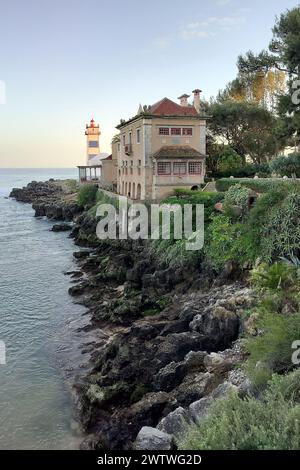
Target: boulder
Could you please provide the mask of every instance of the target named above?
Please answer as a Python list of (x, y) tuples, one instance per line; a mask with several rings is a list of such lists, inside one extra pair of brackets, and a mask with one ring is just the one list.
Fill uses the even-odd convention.
[(144, 426), (138, 434), (133, 447), (136, 450), (170, 450), (174, 448), (173, 438), (172, 436), (157, 429), (152, 427)]
[(208, 415), (210, 407), (214, 401), (214, 399), (210, 396), (206, 397), (204, 397), (190, 404), (189, 409), (189, 414), (190, 416), (196, 424), (198, 424)]
[(186, 430), (186, 429), (191, 423), (190, 417), (188, 412), (182, 407), (178, 407), (161, 420), (157, 427), (157, 429), (167, 434), (174, 436), (174, 437), (182, 435)]

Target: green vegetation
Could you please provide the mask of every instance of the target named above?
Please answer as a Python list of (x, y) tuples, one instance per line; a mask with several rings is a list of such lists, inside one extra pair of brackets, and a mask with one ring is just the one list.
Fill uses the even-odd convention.
[[(224, 211), (229, 215), (239, 218), (245, 215), (248, 209), (249, 201), (249, 190), (245, 187), (239, 184), (230, 187), (225, 195), (223, 207)], [(238, 208), (240, 211), (234, 211), (234, 208)]]
[[(187, 264), (194, 265), (200, 262), (203, 256), (202, 251), (194, 250), (186, 250), (186, 239), (182, 239), (176, 240), (172, 235), (172, 223), (171, 226), (171, 239), (169, 240), (160, 239), (151, 241), (149, 249), (151, 255), (173, 267), (179, 267)], [(179, 189), (175, 189), (175, 195), (165, 199), (162, 203), (173, 205), (179, 205), (183, 208), (185, 204), (191, 204), (195, 207), (196, 204), (204, 204), (204, 222), (205, 226), (208, 225), (215, 210), (215, 204), (223, 200), (224, 195), (220, 193), (213, 193)]]
[(245, 368), (254, 385), (258, 388), (263, 388), (274, 372), (281, 373), (286, 372), (294, 367), (291, 360), (291, 344), (300, 338), (300, 298), (299, 294), (300, 284), (300, 271), (299, 267), (287, 262), (277, 262), (272, 265), (262, 264), (252, 271), (252, 285), (259, 291), (259, 302), (255, 309), (256, 320), (255, 325), (259, 335), (246, 337), (245, 347), (249, 355)]
[(223, 178), (216, 181), (216, 187), (218, 191), (223, 192), (227, 191), (232, 185), (239, 184), (255, 191), (261, 193), (274, 189), (278, 189), (293, 188), (300, 190), (300, 181), (293, 181), (289, 180), (265, 178), (266, 179), (241, 178)]
[(207, 417), (203, 419), (201, 424), (190, 429), (180, 444), (180, 449), (199, 450), (263, 450), (278, 449), (287, 450), (300, 448), (300, 369), (286, 376), (273, 376), (268, 388), (259, 400), (252, 398), (241, 399), (234, 393), (228, 398), (216, 401)]
[(276, 137), (275, 129), (278, 127), (278, 119), (267, 109), (253, 102), (228, 100), (217, 101), (210, 105), (208, 112), (211, 118), (208, 124), (211, 135), (220, 137), (227, 141), (231, 148), (240, 156), (245, 160), (246, 156), (250, 157), (252, 162), (256, 164), (264, 163), (278, 153), (282, 146)]
[(300, 177), (300, 154), (295, 153), (288, 156), (281, 156), (275, 159), (270, 162), (270, 167), (272, 171), (282, 176), (295, 177)]
[(78, 195), (78, 203), (82, 206), (86, 206), (90, 207), (95, 203), (98, 190), (98, 186), (94, 184), (85, 184), (80, 187)]

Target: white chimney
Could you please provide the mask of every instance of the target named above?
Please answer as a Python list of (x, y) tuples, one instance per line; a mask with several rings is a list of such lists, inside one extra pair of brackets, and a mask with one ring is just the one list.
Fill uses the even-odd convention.
[(188, 101), (187, 101), (190, 96), (191, 95), (184, 94), (179, 97), (178, 98), (180, 101), (180, 105), (183, 106), (187, 107), (188, 105)]
[(200, 93), (203, 91), (199, 89), (194, 89), (196, 90), (193, 90), (194, 97), (193, 104), (197, 112), (200, 113), (201, 109), (200, 97)]

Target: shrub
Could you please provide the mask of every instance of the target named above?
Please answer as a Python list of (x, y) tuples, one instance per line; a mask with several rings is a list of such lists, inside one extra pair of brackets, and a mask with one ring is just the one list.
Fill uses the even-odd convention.
[(291, 359), (293, 351), (291, 347), (294, 340), (299, 340), (300, 336), (300, 314), (298, 313), (285, 315), (276, 313), (261, 313), (256, 325), (261, 334), (255, 337), (248, 338), (245, 342), (245, 348), (250, 355), (245, 365), (245, 369), (254, 386), (259, 389), (265, 387), (267, 381), (271, 376), (274, 371), (280, 373), (292, 369), (294, 366)]
[(300, 154), (295, 153), (287, 156), (281, 156), (275, 159), (270, 162), (270, 167), (272, 171), (282, 176), (286, 176), (285, 175), (290, 177), (295, 176), (300, 177)]
[(277, 262), (270, 266), (263, 264), (254, 270), (251, 275), (252, 285), (260, 292), (260, 300), (256, 310), (257, 317), (255, 326), (260, 335), (255, 337), (251, 336), (245, 340), (245, 347), (249, 354), (249, 358), (246, 363), (245, 367), (255, 386), (259, 388), (264, 387), (273, 372), (280, 372), (288, 370), (294, 367), (291, 359), (292, 353), (291, 344), (300, 337), (299, 289), (299, 267), (289, 264), (281, 262)]
[(237, 170), (241, 167), (242, 163), (242, 157), (232, 148), (227, 146), (219, 156), (217, 164), (217, 168), (218, 172), (233, 172)]
[(229, 398), (218, 400), (213, 405), (209, 414), (198, 426), (191, 427), (179, 445), (180, 449), (192, 450), (286, 450), (299, 449), (300, 445), (300, 406), (299, 401), (300, 379), (300, 371), (298, 370), (283, 377), (273, 376), (268, 389), (263, 395), (261, 401), (253, 398), (240, 399), (236, 394), (232, 394)]
[(257, 175), (262, 178), (266, 178), (271, 174), (271, 170), (268, 163), (258, 164), (253, 164), (247, 163), (242, 165), (237, 168), (229, 170), (224, 171), (220, 171), (214, 172), (214, 176), (218, 178), (227, 178), (233, 176), (236, 178), (249, 178), (253, 177)]
[(223, 192), (228, 190), (232, 185), (239, 184), (260, 193), (263, 193), (275, 189), (280, 190), (289, 189), (300, 190), (300, 182), (287, 180), (267, 178), (263, 179), (243, 178), (222, 178), (216, 181), (216, 187), (218, 191)]
[(232, 206), (238, 206), (241, 210), (241, 216), (246, 214), (248, 208), (249, 190), (239, 184), (230, 187), (225, 195), (223, 207), (225, 211), (228, 215), (232, 214)]
[(224, 200), (224, 193), (212, 192), (207, 192), (187, 190), (181, 189), (179, 188), (174, 190), (175, 196), (166, 199), (161, 203), (174, 204), (180, 204), (182, 207), (185, 204), (204, 204), (205, 222), (209, 222), (210, 216), (215, 210), (215, 204)]
[(206, 256), (208, 263), (217, 271), (221, 270), (227, 261), (241, 260), (243, 254), (239, 242), (243, 228), (242, 224), (238, 223), (232, 223), (229, 217), (225, 215), (216, 215), (212, 217), (212, 223), (208, 226), (205, 238), (204, 252)]
[(261, 236), (260, 243), (261, 256), (267, 261), (270, 262), (281, 257), (290, 257), (299, 254), (300, 238), (300, 196), (294, 193), (290, 193), (285, 197), (282, 192), (282, 201), (270, 208), (269, 213), (265, 213), (265, 219), (261, 222), (261, 226), (259, 231)]
[(94, 184), (85, 184), (80, 187), (78, 195), (78, 203), (82, 206), (91, 206), (95, 203), (98, 190), (98, 186)]

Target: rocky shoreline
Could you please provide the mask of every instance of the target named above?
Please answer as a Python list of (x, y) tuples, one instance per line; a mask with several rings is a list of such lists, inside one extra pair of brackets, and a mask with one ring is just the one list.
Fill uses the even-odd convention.
[(71, 274), (74, 283), (69, 290), (75, 301), (84, 304), (88, 309), (90, 320), (89, 329), (102, 329), (104, 340), (88, 346), (91, 357), (91, 371), (82, 383), (77, 386), (81, 423), (87, 436), (81, 447), (87, 449), (176, 449), (178, 436), (182, 436), (187, 425), (200, 422), (213, 402), (233, 389), (242, 395), (250, 393), (250, 382), (236, 366), (245, 360), (239, 339), (247, 325), (243, 318), (243, 311), (253, 306), (256, 297), (245, 281), (240, 280), (234, 266), (228, 265), (222, 274), (217, 278), (200, 265), (188, 266), (174, 270), (151, 255), (148, 242), (108, 240), (101, 241), (96, 238), (96, 221), (77, 204), (75, 197), (59, 182), (50, 181), (45, 183), (31, 183), (26, 188), (13, 190), (10, 196), (19, 201), (32, 203), (36, 216), (46, 216), (52, 220), (73, 221), (74, 225), (71, 235), (76, 245), (85, 248), (73, 253), (79, 269)]

